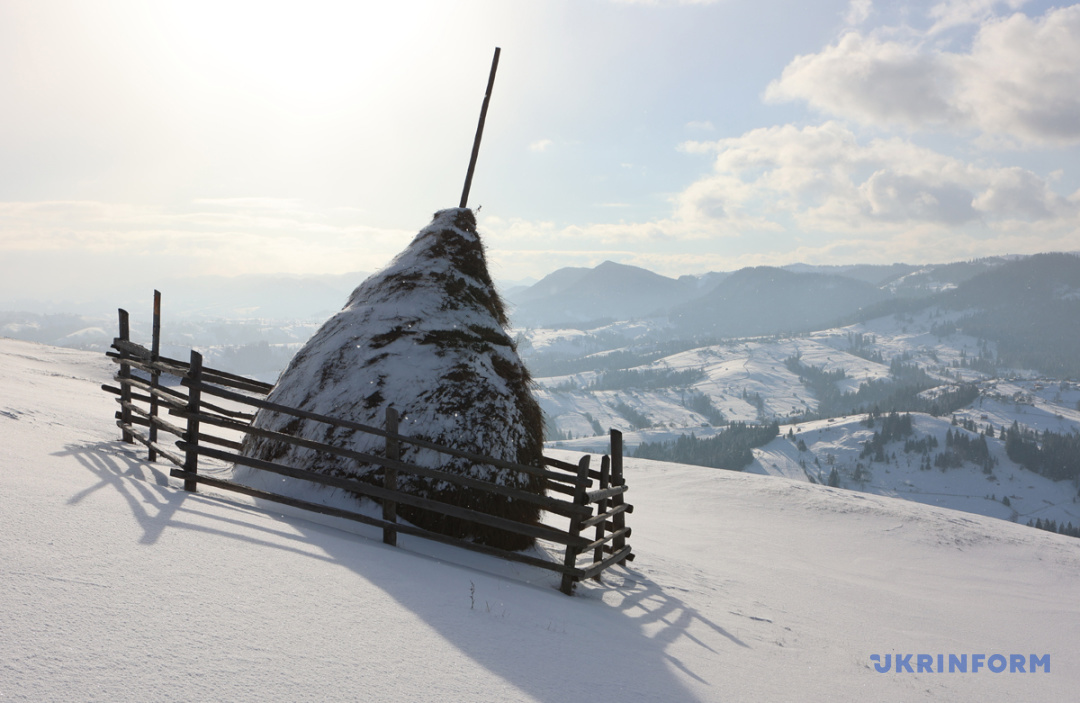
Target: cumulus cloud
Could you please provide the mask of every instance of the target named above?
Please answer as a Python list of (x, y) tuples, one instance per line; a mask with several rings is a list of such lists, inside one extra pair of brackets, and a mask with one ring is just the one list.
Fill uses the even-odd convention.
[(978, 222), (989, 228), (1010, 221), (1071, 220), (1077, 217), (1077, 202), (1054, 192), (1046, 179), (1026, 169), (977, 166), (894, 137), (860, 141), (854, 132), (835, 121), (799, 129), (792, 125), (753, 130), (739, 137), (709, 142), (691, 142), (682, 146), (686, 151), (715, 154), (713, 173), (686, 188), (677, 198), (678, 215), (685, 221), (722, 224), (731, 220), (765, 229), (779, 227), (787, 221), (804, 230), (830, 232), (874, 232), (897, 231), (923, 224), (947, 228)]
[(946, 0), (936, 4), (930, 8), (928, 15), (934, 22), (928, 33), (935, 34), (954, 27), (970, 24), (977, 24), (993, 18), (996, 14), (999, 7), (1003, 6), (1010, 10), (1017, 10), (1029, 0)]
[(845, 23), (850, 26), (856, 26), (866, 21), (870, 16), (872, 9), (872, 0), (851, 0), (845, 18)]
[[(1033, 18), (1017, 13), (1009, 17), (984, 19), (967, 52), (941, 51), (920, 40), (883, 39), (879, 35), (850, 31), (818, 53), (796, 57), (764, 91), (767, 101), (803, 100), (820, 111), (872, 125), (900, 125), (912, 129), (938, 127), (1008, 139), (1019, 143), (1045, 145), (1080, 143), (1080, 18), (1080, 5), (1050, 9), (1043, 17)], [(941, 4), (938, 22), (957, 23), (989, 11), (995, 3), (973, 1)]]

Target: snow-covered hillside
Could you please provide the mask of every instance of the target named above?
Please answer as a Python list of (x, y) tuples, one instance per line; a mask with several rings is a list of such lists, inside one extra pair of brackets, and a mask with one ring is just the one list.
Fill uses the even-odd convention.
[[(1071, 700), (1080, 686), (1080, 608), (1074, 599), (1080, 571), (1080, 542), (999, 520), (779, 478), (629, 459), (635, 562), (566, 598), (547, 573), (402, 537), (400, 550), (385, 546), (362, 529), (273, 512), (208, 492), (185, 494), (162, 465), (147, 465), (143, 454), (117, 442), (111, 397), (97, 389), (114, 371), (101, 355), (0, 339), (0, 593), (0, 699), (16, 701), (329, 700), (416, 701), (567, 701), (606, 697), (622, 701)], [(937, 673), (937, 654), (964, 656), (969, 673)], [(992, 672), (993, 655), (1022, 657), (1026, 673)], [(912, 671), (878, 673), (874, 665), (907, 654)], [(930, 671), (918, 671), (918, 654), (931, 655)], [(976, 674), (973, 655), (985, 655)], [(1041, 659), (1029, 674), (1032, 653)]]
[[(995, 465), (988, 474), (971, 462), (952, 468), (920, 468), (924, 456), (919, 452), (905, 452), (903, 440), (885, 444), (886, 462), (874, 462), (863, 454), (864, 447), (876, 430), (865, 425), (863, 416), (781, 426), (781, 436), (754, 451), (754, 462), (747, 468), (748, 472), (826, 483), (832, 467), (837, 467), (841, 486), (855, 490), (910, 500), (1023, 523), (1039, 519), (1080, 526), (1080, 504), (1076, 497), (1076, 486), (1070, 481), (1056, 482), (1018, 466), (1006, 456), (1003, 440), (989, 439), (987, 445)], [(952, 426), (950, 420), (917, 413), (912, 415), (914, 430), (912, 438), (918, 440), (934, 437), (938, 447), (946, 447), (946, 434), (953, 431), (977, 438), (977, 434)], [(800, 451), (797, 443), (800, 439), (807, 450)], [(794, 438), (786, 437), (790, 430)]]
[[(993, 345), (959, 333), (938, 333), (961, 313), (931, 308), (916, 314), (891, 316), (794, 337), (732, 340), (663, 356), (621, 372), (631, 379), (624, 388), (598, 389), (596, 385), (605, 372), (589, 371), (543, 378), (538, 396), (558, 440), (549, 446), (586, 451), (600, 451), (606, 442), (605, 427), (626, 430), (626, 446), (632, 449), (644, 442), (670, 442), (685, 434), (707, 439), (723, 429), (694, 408), (693, 398), (704, 395), (726, 421), (759, 422), (780, 421), (782, 435), (796, 433), (792, 441), (781, 437), (754, 451), (754, 461), (745, 471), (823, 483), (835, 465), (841, 487), (902, 498), (1024, 523), (1039, 519), (1080, 526), (1078, 488), (1074, 481), (1052, 481), (1017, 465), (1005, 453), (1003, 436), (987, 439), (996, 467), (989, 475), (972, 463), (945, 471), (920, 471), (921, 454), (903, 451), (903, 441), (888, 446), (890, 462), (873, 464), (859, 455), (875, 430), (862, 425), (865, 414), (848, 415), (847, 404), (834, 417), (794, 422), (790, 418), (820, 415), (823, 407), (819, 393), (788, 361), (797, 357), (801, 365), (842, 377), (830, 382), (836, 393), (854, 394), (864, 384), (890, 384), (896, 381), (890, 374), (890, 360), (897, 359), (926, 373), (926, 378), (941, 386), (924, 392), (927, 397), (956, 388), (960, 382), (977, 384), (976, 400), (940, 418), (916, 412), (914, 440), (934, 437), (942, 450), (952, 421), (973, 423), (981, 430), (991, 425), (996, 433), (1016, 422), (1022, 428), (1059, 433), (1080, 432), (1080, 383), (1043, 379), (1019, 369), (1007, 379), (991, 376), (972, 365), (982, 354), (993, 354)], [(696, 374), (693, 381), (654, 388), (632, 387), (633, 373), (646, 380), (668, 372)], [(529, 335), (543, 341), (559, 335), (537, 330)], [(806, 452), (795, 449), (798, 438), (808, 446)]]

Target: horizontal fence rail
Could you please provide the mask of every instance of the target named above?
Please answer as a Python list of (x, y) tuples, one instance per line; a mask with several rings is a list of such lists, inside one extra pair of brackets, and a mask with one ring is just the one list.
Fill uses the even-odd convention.
[[(397, 412), (388, 408), (385, 427), (375, 427), (274, 403), (266, 399), (273, 385), (202, 365), (202, 356), (193, 350), (187, 362), (160, 356), (160, 294), (155, 291), (153, 343), (150, 349), (130, 341), (128, 312), (119, 310), (119, 334), (107, 355), (119, 366), (114, 385), (102, 385), (103, 390), (118, 397), (115, 418), (124, 442), (144, 444), (152, 462), (159, 457), (175, 465), (170, 475), (184, 480), (184, 490), (195, 492), (198, 484), (382, 528), (384, 543), (396, 545), (399, 532), (561, 573), (560, 590), (571, 595), (576, 581), (600, 578), (603, 570), (633, 560), (634, 554), (625, 541), (632, 534), (624, 519), (634, 508), (624, 500), (628, 489), (622, 474), (622, 433), (611, 430), (611, 455), (602, 457), (599, 469), (593, 468), (588, 454), (575, 464), (544, 456), (541, 466), (530, 466), (482, 455), (399, 434)], [(382, 503), (382, 518), (249, 487), (236, 482), (199, 473), (199, 457), (210, 458), (372, 498)], [(517, 521), (403, 491), (397, 486), (402, 474), (424, 477), (527, 502), (569, 523), (567, 527)], [(383, 468), (381, 483), (337, 477), (242, 455), (242, 442), (214, 433), (222, 430), (243, 436), (254, 435)], [(562, 563), (434, 532), (397, 520), (397, 506), (406, 506), (553, 543), (563, 550)], [(268, 410), (306, 420), (366, 433), (384, 439), (385, 457), (252, 426), (257, 410)], [(401, 447), (406, 444), (474, 462), (526, 473), (543, 479), (544, 494), (540, 495), (487, 481), (401, 460)], [(178, 388), (162, 384), (162, 378), (178, 379)], [(173, 436), (170, 442), (159, 441), (159, 432)], [(159, 416), (163, 412), (174, 421)]]

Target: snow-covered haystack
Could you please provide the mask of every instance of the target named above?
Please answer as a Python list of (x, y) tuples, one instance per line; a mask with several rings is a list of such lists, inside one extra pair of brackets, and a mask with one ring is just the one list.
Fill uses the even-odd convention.
[[(355, 288), (343, 310), (327, 321), (293, 359), (268, 398), (272, 402), (382, 428), (387, 407), (400, 412), (400, 434), (530, 466), (540, 466), (543, 436), (541, 409), (531, 393), (531, 379), (505, 329), (507, 318), (488, 271), (473, 212), (464, 208), (441, 210), (390, 265)], [(330, 475), (382, 483), (382, 468), (250, 435), (244, 441), (244, 455)], [(529, 523), (539, 520), (536, 505), (401, 472), (398, 486), (410, 493)], [(385, 439), (265, 410), (257, 414), (255, 426), (385, 457)], [(542, 480), (524, 473), (471, 462), (403, 443), (401, 458), (405, 461), (543, 494)], [(399, 515), (426, 529), (509, 549), (531, 547), (531, 538), (399, 505)], [(267, 486), (271, 475), (237, 466), (237, 481)], [(288, 491), (278, 479), (274, 490)]]

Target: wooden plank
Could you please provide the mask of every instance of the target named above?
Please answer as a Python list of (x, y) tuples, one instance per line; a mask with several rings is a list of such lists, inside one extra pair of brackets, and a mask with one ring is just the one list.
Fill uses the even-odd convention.
[[(102, 390), (117, 396), (114, 400), (119, 403), (123, 398), (124, 393), (121, 388), (105, 385), (104, 384), (100, 386)], [(148, 402), (150, 398), (149, 396), (136, 393), (130, 393), (130, 401)]]
[[(157, 395), (162, 402), (170, 406), (170, 415), (185, 417), (184, 413), (188, 403), (188, 396), (166, 387), (160, 387), (155, 391), (151, 391)], [(252, 421), (255, 415), (218, 406), (204, 401), (200, 401), (200, 407), (229, 417), (247, 421)], [(150, 391), (150, 387), (145, 380), (132, 378), (130, 382), (132, 386)], [(108, 392), (115, 392), (114, 388), (102, 385), (102, 389)], [(149, 400), (149, 396), (140, 396), (134, 399)], [(175, 413), (173, 409), (180, 411)]]
[(546, 466), (556, 467), (573, 473), (573, 476), (576, 477), (578, 467), (574, 464), (549, 457), (543, 455), (542, 459), (542, 463)]
[[(187, 473), (198, 474), (198, 467), (200, 426), (199, 421), (201, 393), (199, 387), (201, 379), (202, 355), (191, 349), (188, 374), (184, 379), (193, 381), (196, 385), (188, 390), (188, 409), (187, 428), (184, 434), (184, 441), (178, 444), (185, 453), (183, 468)], [(197, 481), (189, 479), (184, 482), (184, 491), (197, 492)]]
[[(244, 423), (247, 427), (254, 419), (255, 415), (229, 409), (201, 400), (199, 405), (202, 409), (211, 411), (217, 414)], [(178, 408), (176, 412), (169, 411), (171, 415), (185, 416), (186, 411)]]
[[(581, 552), (587, 552), (591, 550), (600, 550), (604, 544), (616, 538), (621, 537), (625, 538), (631, 536), (632, 528), (625, 527), (620, 530), (606, 534), (598, 538), (588, 545), (583, 548)], [(601, 560), (601, 554), (594, 554), (594, 563)]]
[[(207, 371), (202, 378), (204, 382), (254, 393), (261, 396), (265, 396), (273, 386), (254, 380), (219, 371), (211, 372)], [(180, 365), (165, 357), (161, 357), (157, 362), (144, 360), (133, 360), (129, 362), (132, 366), (148, 373), (158, 372), (181, 378), (185, 376), (188, 370), (188, 365)], [(122, 355), (107, 352), (106, 356), (119, 363)]]
[[(389, 436), (385, 430), (376, 427), (293, 408), (268, 401), (245, 396), (207, 384), (199, 384), (200, 390), (210, 395), (227, 399), (240, 403), (293, 416), (325, 423), (334, 426), (357, 430), (385, 438)], [(523, 472), (542, 477), (560, 480), (561, 476), (545, 469), (518, 464), (493, 457), (488, 457), (441, 445), (421, 439), (395, 434), (394, 439), (449, 455), (467, 459), (475, 462)], [(194, 384), (188, 379), (182, 379), (182, 385), (192, 388)]]
[[(383, 486), (388, 492), (398, 492), (397, 469), (394, 465), (385, 465), (384, 470), (384, 482)], [(387, 406), (385, 414), (387, 435), (395, 435), (398, 431), (398, 412), (394, 409)], [(391, 525), (396, 524), (397, 520), (396, 502), (392, 500), (384, 500), (382, 504), (383, 508), (383, 519)], [(385, 455), (390, 461), (395, 462), (400, 459), (400, 446), (398, 442), (388, 436), (385, 441)], [(397, 533), (393, 526), (384, 528), (383, 542), (391, 546), (397, 546)]]
[(241, 451), (243, 447), (243, 443), (239, 441), (230, 440), (205, 433), (200, 426), (199, 437), (199, 442), (230, 448), (236, 451)]
[[(132, 386), (140, 389), (145, 390), (149, 393), (156, 392), (159, 398), (172, 398), (172, 402), (180, 406), (185, 406), (187, 401), (187, 396), (179, 392), (166, 387), (160, 387), (153, 390), (148, 380), (135, 377), (131, 377), (125, 381)], [(120, 376), (116, 375), (113, 380), (121, 381)], [(143, 398), (148, 401), (151, 396), (148, 395)], [(103, 390), (109, 390), (104, 385)]]
[[(149, 421), (139, 417), (132, 417), (128, 419), (126, 424), (143, 427), (149, 427)], [(114, 414), (114, 419), (118, 421), (123, 421), (123, 411), (116, 411)]]
[[(126, 383), (126, 379), (131, 378), (130, 365), (121, 361), (119, 374), (121, 385), (121, 398), (126, 401), (130, 402), (131, 398), (130, 394), (131, 392), (130, 387)], [(126, 342), (129, 337), (129, 315), (127, 311), (123, 309), (118, 309), (119, 340)], [(129, 436), (122, 428), (122, 441), (129, 444), (134, 442), (133, 437)], [(122, 419), (126, 423), (132, 418), (126, 413)]]
[[(149, 449), (151, 444), (149, 439), (134, 429), (132, 424), (126, 424), (122, 421), (118, 420), (116, 424), (123, 430), (127, 432), (132, 436), (134, 440), (144, 445)], [(183, 461), (169, 450), (164, 448), (160, 444), (154, 447), (161, 456), (171, 462), (179, 466), (183, 466)]]
[[(175, 477), (194, 481), (225, 490), (236, 492), (256, 498), (300, 508), (314, 512), (347, 519), (377, 527), (386, 527), (385, 521), (362, 514), (263, 491), (225, 480), (198, 474), (193, 475), (178, 469), (173, 469), (170, 474)], [(399, 523), (394, 526), (398, 532), (529, 565), (562, 573), (566, 570), (563, 565), (516, 552), (512, 552), (428, 531), (406, 523)], [(579, 575), (581, 571), (575, 568), (571, 573)]]
[[(594, 553), (593, 558), (594, 562), (602, 561), (603, 557), (602, 545), (606, 541), (604, 537), (606, 521), (600, 520), (596, 525), (594, 544)], [(602, 456), (600, 475), (600, 492), (604, 492), (609, 487), (610, 469), (610, 460), (608, 455)], [(605, 497), (596, 500), (598, 513), (605, 513), (607, 510), (607, 499)], [(598, 573), (594, 578), (599, 581), (601, 577)]]
[[(206, 379), (220, 379), (225, 381), (241, 383), (260, 390), (252, 391), (265, 395), (273, 389), (274, 385), (222, 370), (204, 366), (203, 372)], [(128, 340), (117, 338), (113, 340), (113, 347), (135, 357), (141, 361), (149, 363), (151, 359), (152, 351)], [(190, 363), (168, 357), (160, 356), (158, 362), (164, 367), (172, 369), (164, 372), (179, 376), (185, 375)], [(106, 355), (117, 359), (118, 355), (107, 352)]]
[[(623, 472), (623, 436), (621, 431), (610, 429), (611, 481), (613, 486), (626, 486)], [(615, 531), (621, 530), (625, 525), (625, 516), (628, 510), (614, 514), (613, 519)], [(613, 543), (613, 547), (617, 552), (622, 550), (625, 546), (625, 538), (619, 537)], [(620, 494), (612, 497), (612, 506), (622, 505), (625, 501), (625, 494)]]
[[(564, 565), (567, 569), (561, 581), (560, 590), (567, 595), (572, 595), (575, 579), (573, 575), (569, 570), (576, 567), (576, 561), (580, 545), (576, 543), (580, 536), (581, 517), (575, 515), (570, 518), (569, 536), (577, 539), (567, 544), (564, 559)], [(580, 481), (575, 498), (575, 504), (585, 505), (585, 486), (588, 481), (588, 476), (590, 457), (586, 455), (579, 460), (579, 477)]]
[[(628, 504), (623, 504), (609, 508), (606, 512), (588, 518), (582, 522), (582, 529), (586, 529), (593, 526), (611, 519), (615, 515), (622, 512), (632, 512), (633, 505)], [(609, 523), (612, 527), (614, 523)]]
[[(158, 416), (159, 402), (154, 393), (159, 387), (161, 372), (155, 369), (151, 374), (150, 405), (150, 412), (151, 422), (149, 432), (150, 443), (149, 450), (149, 461), (153, 462), (156, 458), (154, 446), (157, 441), (158, 426), (152, 420)], [(161, 292), (155, 289), (154, 294), (152, 334), (151, 361), (157, 363), (160, 352), (161, 322)]]
[[(148, 420), (151, 429), (158, 428), (164, 429), (178, 437), (184, 437), (185, 430), (158, 417), (153, 416), (148, 412), (130, 403), (125, 403), (121, 400), (118, 400), (121, 406), (130, 411)], [(151, 437), (150, 442), (157, 444), (156, 431)]]
[(566, 486), (560, 483), (556, 483), (549, 480), (545, 484), (545, 489), (548, 491), (555, 492), (571, 496), (575, 494), (575, 489), (570, 486)]
[[(571, 463), (565, 462), (549, 457), (543, 456), (541, 461), (544, 465), (557, 470), (565, 470), (564, 479), (572, 483), (576, 483), (577, 479), (577, 466)], [(600, 480), (600, 472), (595, 470), (589, 470), (589, 478)]]
[(620, 486), (613, 486), (609, 488), (587, 492), (587, 498), (589, 503), (595, 503), (627, 492), (628, 487), (624, 485)]
[[(217, 437), (206, 433), (200, 430), (199, 436), (200, 442), (227, 447), (238, 451), (242, 449), (242, 442), (235, 441)], [(150, 423), (149, 420), (139, 417), (134, 417), (129, 420), (130, 424), (138, 426), (149, 427)], [(122, 413), (118, 411), (114, 415), (114, 419), (118, 420), (122, 419)], [(156, 421), (160, 422), (162, 420), (158, 419)]]
[(118, 354), (106, 352), (106, 356), (117, 363), (126, 363), (147, 373), (152, 373), (156, 371), (177, 377), (183, 377), (187, 371), (186, 367), (182, 368), (173, 365), (160, 360), (156, 362), (128, 357), (126, 362), (120, 360), (125, 358), (122, 354)]
[[(613, 554), (617, 551), (609, 545), (605, 545), (604, 548), (605, 553), (609, 554)], [(635, 561), (636, 555), (632, 552), (625, 557), (625, 561)]]
[(627, 546), (617, 551), (602, 561), (591, 566), (581, 569), (581, 573), (580, 578), (585, 579), (591, 578), (616, 564), (621, 564), (628, 560), (632, 561), (634, 557), (629, 546)]
[(112, 347), (123, 353), (133, 356), (139, 359), (149, 360), (151, 356), (151, 351), (145, 347), (136, 343), (130, 341), (127, 329), (124, 328), (128, 315), (127, 311), (121, 310), (122, 315), (124, 322), (121, 323), (120, 337), (114, 338), (112, 343)]
[(462, 519), (507, 531), (561, 544), (573, 544), (579, 546), (589, 541), (578, 536), (572, 536), (556, 528), (545, 525), (530, 525), (430, 499), (416, 496), (401, 492), (390, 493), (381, 487), (356, 480), (329, 476), (204, 447), (191, 445), (187, 442), (179, 442), (178, 446), (183, 450), (268, 471), (277, 474), (350, 491), (375, 498), (395, 500), (399, 504), (408, 505), (432, 512)]
[(335, 446), (240, 423), (224, 418), (201, 414), (199, 418), (201, 422), (240, 431), (286, 443), (367, 463), (391, 468), (408, 473), (438, 480), (443, 480), (535, 504), (546, 510), (560, 515), (591, 514), (591, 510), (560, 499), (531, 493), (507, 486), (502, 486), (483, 480), (430, 468), (388, 458)]
[(241, 390), (245, 390), (259, 395), (264, 396), (274, 387), (270, 385), (250, 379), (239, 380), (231, 375), (226, 375), (219, 372), (208, 372), (203, 375), (204, 382)]

